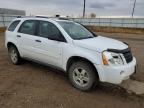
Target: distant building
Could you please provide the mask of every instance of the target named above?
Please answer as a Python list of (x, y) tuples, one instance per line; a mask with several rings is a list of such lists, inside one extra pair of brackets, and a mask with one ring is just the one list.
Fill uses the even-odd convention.
[(0, 14), (9, 15), (19, 15), (23, 16), (27, 14), (26, 13), (24, 10), (20, 10), (10, 9), (0, 8)]

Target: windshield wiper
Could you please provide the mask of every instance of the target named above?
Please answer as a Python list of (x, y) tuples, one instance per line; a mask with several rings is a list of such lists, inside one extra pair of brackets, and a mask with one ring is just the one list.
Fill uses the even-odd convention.
[(93, 37), (85, 37), (85, 39), (91, 38), (95, 38)]
[(84, 39), (95, 38), (91, 36), (87, 36), (89, 37), (76, 37), (72, 39), (76, 40), (80, 40)]
[(95, 37), (84, 37), (80, 39), (86, 39), (93, 38)]

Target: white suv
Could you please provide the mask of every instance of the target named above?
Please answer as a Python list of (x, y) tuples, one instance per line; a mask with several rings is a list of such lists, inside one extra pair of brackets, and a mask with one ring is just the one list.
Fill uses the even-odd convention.
[(66, 20), (58, 19), (53, 19), (38, 17), (20, 17), (12, 21), (12, 22), (6, 31), (5, 45), (8, 49), (9, 55), (11, 60), (13, 64), (19, 64), (22, 59), (26, 59), (34, 61), (43, 64), (53, 66), (58, 69), (62, 70), (68, 74), (70, 81), (74, 87), (83, 91), (89, 90), (96, 84), (100, 81), (102, 82), (106, 82), (114, 84), (120, 84), (124, 80), (128, 79), (130, 75), (132, 75), (135, 71), (136, 63), (136, 59), (132, 55), (130, 47), (126, 44), (122, 42), (112, 39), (100, 36), (98, 36), (87, 29), (78, 23)]

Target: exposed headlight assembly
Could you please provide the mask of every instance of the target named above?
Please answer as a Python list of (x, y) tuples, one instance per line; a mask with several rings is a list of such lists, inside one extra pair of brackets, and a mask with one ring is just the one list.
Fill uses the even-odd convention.
[(122, 54), (118, 53), (111, 52), (107, 51), (105, 51), (102, 53), (103, 63), (104, 65), (117, 66), (125, 65), (124, 64), (124, 62), (122, 58)]

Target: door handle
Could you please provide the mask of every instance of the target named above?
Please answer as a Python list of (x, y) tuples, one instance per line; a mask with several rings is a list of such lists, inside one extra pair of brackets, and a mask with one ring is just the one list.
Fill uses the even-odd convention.
[(41, 40), (34, 40), (37, 42), (41, 43)]
[(22, 36), (18, 35), (16, 36), (20, 38)]

